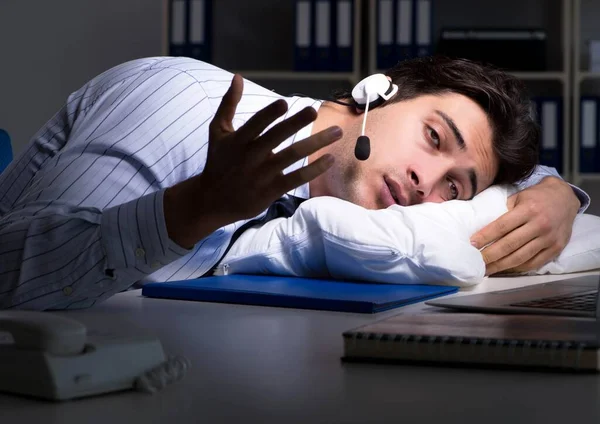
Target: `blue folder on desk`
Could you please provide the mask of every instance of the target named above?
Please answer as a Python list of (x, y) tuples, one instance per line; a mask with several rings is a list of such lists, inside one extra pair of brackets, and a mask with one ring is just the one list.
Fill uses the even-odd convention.
[(448, 286), (405, 284), (400, 285), (368, 283), (276, 276), (235, 274), (226, 276), (213, 276), (196, 279), (163, 283), (146, 283), (142, 289), (142, 295), (150, 297), (266, 306), (364, 313), (376, 313), (456, 292), (459, 288)]

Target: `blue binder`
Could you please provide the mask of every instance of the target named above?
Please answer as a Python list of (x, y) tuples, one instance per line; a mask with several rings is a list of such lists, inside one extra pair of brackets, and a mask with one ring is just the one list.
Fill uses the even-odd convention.
[(9, 165), (13, 158), (13, 153), (12, 151), (11, 140), (9, 135), (5, 130), (0, 129), (0, 173)]
[(395, 23), (395, 32), (396, 38), (395, 42), (396, 48), (396, 60), (400, 61), (412, 58), (416, 55), (414, 42), (415, 32), (415, 13), (414, 0), (397, 0), (396, 4)]
[(168, 16), (169, 28), (169, 55), (174, 56), (187, 56), (187, 33), (188, 11), (188, 0), (170, 0)]
[(334, 1), (330, 0), (314, 0), (314, 6), (314, 70), (319, 71), (329, 71), (334, 69), (334, 56), (333, 37), (334, 33), (333, 26), (334, 22), (335, 6)]
[(414, 55), (418, 57), (430, 56), (432, 52), (432, 39), (433, 35), (432, 26), (432, 12), (433, 0), (414, 0), (413, 8), (414, 14), (414, 42), (415, 48)]
[(334, 0), (334, 20), (332, 26), (334, 30), (333, 46), (334, 50), (334, 70), (341, 72), (353, 72), (354, 50), (353, 51), (354, 40), (354, 0)]
[(212, 11), (212, 0), (188, 0), (187, 41), (187, 56), (196, 59), (204, 61), (211, 61)]
[(226, 276), (214, 276), (196, 279), (163, 283), (146, 283), (142, 289), (142, 295), (147, 297), (253, 305), (363, 313), (376, 313), (456, 292), (459, 288), (450, 286), (379, 284), (276, 276), (235, 274)]
[(584, 96), (581, 98), (580, 119), (579, 170), (582, 173), (593, 173), (600, 172), (600, 159), (598, 141), (598, 135), (599, 103), (600, 97)]
[(314, 18), (313, 4), (312, 0), (296, 0), (295, 11), (295, 69), (298, 71), (310, 71), (314, 69), (313, 46), (314, 32), (313, 28)]
[(535, 103), (537, 120), (541, 128), (541, 134), (539, 158), (541, 164), (547, 166), (555, 168), (559, 173), (563, 173), (563, 109), (562, 98), (558, 97), (536, 97), (531, 100)]
[(376, 11), (376, 39), (377, 43), (376, 52), (376, 63), (377, 69), (385, 70), (393, 66), (397, 63), (398, 59), (396, 55), (394, 39), (395, 19), (395, 0), (377, 0)]

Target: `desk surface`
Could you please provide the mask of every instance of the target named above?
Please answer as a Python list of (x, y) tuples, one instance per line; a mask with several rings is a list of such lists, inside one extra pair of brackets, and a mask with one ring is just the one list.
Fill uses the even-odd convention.
[[(575, 419), (582, 423), (600, 422), (600, 376), (419, 366), (341, 363), (342, 331), (398, 313), (413, 313), (432, 308), (419, 304), (373, 315), (219, 304), (143, 298), (137, 290), (122, 293), (89, 310), (64, 313), (85, 322), (89, 327), (118, 326), (129, 323), (148, 329), (160, 338), (167, 354), (184, 355), (191, 360), (192, 366), (185, 378), (154, 395), (130, 391), (62, 403), (54, 403), (0, 394), (0, 422), (5, 423), (149, 423), (339, 423), (458, 422), (507, 423), (516, 422), (565, 423)], [(457, 295), (523, 286), (558, 279), (562, 276), (538, 276), (523, 278), (489, 278), (470, 291), (461, 291)]]

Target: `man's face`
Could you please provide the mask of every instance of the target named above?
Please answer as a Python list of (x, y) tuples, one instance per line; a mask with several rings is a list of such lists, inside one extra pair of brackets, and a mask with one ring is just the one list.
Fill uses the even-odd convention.
[(332, 168), (311, 185), (311, 196), (328, 195), (338, 197), (371, 209), (381, 209), (396, 203), (404, 206), (428, 202), (441, 202), (454, 199), (468, 200), (491, 184), (497, 172), (497, 161), (492, 150), (492, 130), (485, 113), (476, 103), (465, 96), (453, 93), (438, 95), (428, 95), (378, 108), (368, 113), (365, 134), (370, 138), (371, 156), (365, 161), (359, 161), (354, 156), (354, 148), (361, 129), (363, 115), (342, 128), (344, 132), (343, 139), (332, 145), (330, 151), (336, 159)]

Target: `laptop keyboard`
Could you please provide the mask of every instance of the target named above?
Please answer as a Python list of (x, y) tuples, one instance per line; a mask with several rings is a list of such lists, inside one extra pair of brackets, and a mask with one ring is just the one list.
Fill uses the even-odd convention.
[(535, 308), (570, 310), (594, 312), (596, 308), (597, 291), (584, 293), (564, 295), (538, 299), (514, 303), (510, 306), (515, 306)]

